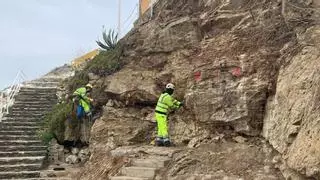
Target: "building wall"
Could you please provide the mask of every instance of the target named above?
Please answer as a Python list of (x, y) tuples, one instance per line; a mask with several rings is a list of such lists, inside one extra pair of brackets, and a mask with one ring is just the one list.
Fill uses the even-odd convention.
[(150, 5), (150, 1), (152, 0), (140, 0), (140, 15), (144, 14), (148, 9)]
[(75, 68), (77, 68), (87, 61), (88, 61), (92, 60), (95, 56), (99, 54), (99, 50), (97, 49), (94, 50), (82, 56), (77, 58), (72, 61), (72, 66)]

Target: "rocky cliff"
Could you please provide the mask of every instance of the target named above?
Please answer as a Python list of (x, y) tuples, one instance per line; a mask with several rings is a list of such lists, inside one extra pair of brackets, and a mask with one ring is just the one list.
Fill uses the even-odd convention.
[[(113, 75), (97, 78), (91, 78), (91, 82), (97, 87), (105, 87), (104, 92), (109, 100), (105, 107), (103, 116), (92, 127), (90, 146), (92, 155), (82, 177), (89, 179), (108, 176), (114, 166), (125, 162), (120, 158), (111, 158), (110, 150), (123, 146), (149, 143), (154, 130), (153, 109), (158, 96), (166, 83), (171, 82), (177, 86), (175, 97), (186, 102), (186, 106), (170, 117), (170, 135), (176, 145), (194, 147), (206, 140), (214, 145), (216, 136), (224, 136), (222, 143), (235, 136), (241, 135), (253, 140), (245, 147), (250, 149), (253, 143), (259, 153), (261, 144), (255, 139), (262, 135), (267, 141), (262, 140), (267, 147), (268, 141), (275, 150), (272, 154), (279, 154), (276, 159), (285, 178), (302, 179), (306, 177), (320, 178), (319, 163), (319, 133), (320, 67), (319, 59), (320, 31), (317, 20), (319, 2), (294, 0), (283, 1), (247, 0), (162, 0), (156, 4), (152, 15), (148, 12), (136, 22), (134, 29), (123, 39), (124, 53), (122, 60), (127, 63), (122, 69)], [(254, 178), (255, 170), (250, 175), (242, 177)], [(282, 179), (279, 175), (271, 178)], [(220, 145), (229, 149), (229, 145)], [(263, 159), (264, 155), (256, 155)], [(262, 168), (265, 163), (261, 160)], [(171, 176), (178, 175), (172, 172)], [(246, 166), (251, 167), (254, 163)]]

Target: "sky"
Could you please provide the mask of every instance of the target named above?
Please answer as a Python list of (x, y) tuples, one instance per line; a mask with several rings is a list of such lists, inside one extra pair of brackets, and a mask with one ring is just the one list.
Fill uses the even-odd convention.
[[(98, 47), (95, 42), (99, 37), (100, 39), (103, 26), (107, 29), (117, 29), (118, 15), (118, 0), (0, 0), (0, 60), (1, 64), (0, 77), (0, 90), (12, 83), (18, 71), (21, 70), (26, 74), (27, 80), (31, 80), (45, 74), (54, 68), (71, 62), (75, 58), (85, 53)], [(138, 9), (137, 5), (139, 0), (122, 0), (122, 6), (121, 27), (122, 35), (130, 29), (134, 21), (138, 16)]]

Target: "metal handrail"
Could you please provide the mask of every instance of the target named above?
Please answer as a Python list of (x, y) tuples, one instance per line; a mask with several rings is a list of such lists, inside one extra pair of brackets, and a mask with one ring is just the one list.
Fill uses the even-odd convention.
[(24, 81), (26, 80), (26, 77), (24, 73), (20, 70), (17, 74), (13, 82), (9, 88), (8, 89), (9, 92), (8, 93), (5, 99), (5, 95), (4, 92), (1, 92), (0, 95), (1, 100), (0, 105), (0, 123), (2, 120), (3, 116), (9, 113), (9, 110), (12, 105), (13, 105), (15, 96), (19, 92), (23, 82)]

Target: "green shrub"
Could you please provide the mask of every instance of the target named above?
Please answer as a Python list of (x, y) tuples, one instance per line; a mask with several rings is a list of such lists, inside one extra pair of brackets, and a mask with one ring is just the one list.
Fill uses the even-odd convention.
[(56, 138), (61, 144), (64, 141), (65, 123), (67, 119), (69, 114), (71, 113), (72, 107), (72, 103), (62, 103), (54, 106), (53, 110), (45, 116), (42, 126), (41, 130), (39, 131), (39, 135), (42, 140), (46, 143), (50, 142), (52, 138)]
[(118, 45), (116, 49), (111, 50), (107, 51), (101, 51), (97, 56), (87, 63), (87, 64), (83, 70), (79, 71), (77, 71), (73, 77), (65, 81), (67, 88), (70, 93), (74, 92), (77, 88), (82, 87), (89, 82), (89, 81), (88, 73), (93, 73), (100, 76), (106, 76), (114, 73), (119, 70), (123, 67), (124, 63), (121, 58), (123, 50), (121, 45)]
[(121, 60), (122, 49), (121, 47), (115, 48), (117, 49), (106, 51), (101, 51), (93, 60), (88, 63), (84, 70), (84, 72), (90, 73), (89, 72), (102, 76), (104, 76), (109, 75), (117, 71), (122, 67), (123, 63)]

